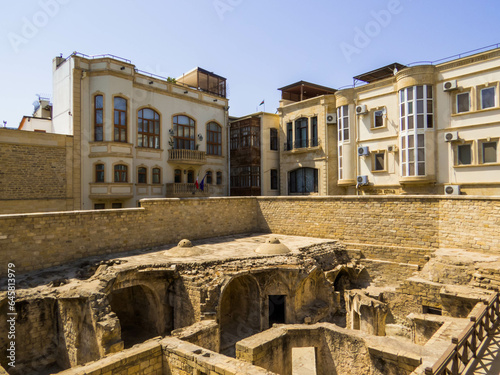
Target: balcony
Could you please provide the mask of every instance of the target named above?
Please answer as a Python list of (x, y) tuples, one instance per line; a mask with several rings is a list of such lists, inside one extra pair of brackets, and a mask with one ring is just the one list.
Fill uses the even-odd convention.
[(306, 140), (296, 140), (295, 142), (291, 141), (285, 142), (283, 148), (284, 151), (297, 151), (302, 150), (306, 151), (309, 149), (315, 149), (320, 147), (321, 141), (318, 139), (308, 139)]
[(206, 164), (206, 152), (202, 151), (195, 150), (181, 149), (169, 149), (168, 152), (168, 162), (175, 163), (179, 163), (191, 165), (202, 165)]
[(207, 184), (204, 185), (204, 190), (196, 189), (195, 184), (193, 183), (166, 183), (166, 197), (171, 198), (176, 197), (174, 198), (191, 197), (204, 197), (209, 195), (209, 185)]

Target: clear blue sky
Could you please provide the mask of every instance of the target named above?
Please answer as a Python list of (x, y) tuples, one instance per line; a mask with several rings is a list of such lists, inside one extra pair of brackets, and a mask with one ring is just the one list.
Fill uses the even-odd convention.
[(327, 0), (141, 0), (24, 0), (4, 2), (0, 18), (0, 121), (6, 120), (9, 127), (17, 127), (23, 115), (31, 115), (36, 94), (52, 95), (52, 59), (61, 53), (66, 57), (75, 50), (89, 55), (112, 54), (129, 59), (139, 69), (165, 76), (176, 77), (198, 65), (228, 79), (230, 115), (239, 116), (254, 112), (261, 101), (265, 100), (265, 110), (274, 113), (279, 104), (279, 87), (302, 80), (336, 88), (350, 84), (354, 76), (394, 62), (407, 63), (425, 60), (431, 61), (488, 45), (500, 43), (500, 2), (496, 0), (467, 1), (459, 0), (353, 0), (349, 1)]

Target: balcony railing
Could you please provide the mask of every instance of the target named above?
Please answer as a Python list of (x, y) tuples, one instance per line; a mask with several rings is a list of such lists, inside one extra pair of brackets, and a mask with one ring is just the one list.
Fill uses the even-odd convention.
[(167, 183), (166, 186), (166, 197), (178, 197), (201, 196), (205, 196), (209, 195), (209, 185), (207, 184), (204, 185), (204, 190), (196, 189), (195, 183)]
[(169, 157), (168, 162), (174, 162), (190, 164), (194, 164), (201, 165), (206, 163), (206, 152), (202, 151), (185, 149), (168, 149)]
[(305, 139), (303, 140), (289, 141), (284, 143), (284, 150), (286, 151), (290, 151), (296, 149), (300, 149), (317, 147), (321, 144), (319, 139)]

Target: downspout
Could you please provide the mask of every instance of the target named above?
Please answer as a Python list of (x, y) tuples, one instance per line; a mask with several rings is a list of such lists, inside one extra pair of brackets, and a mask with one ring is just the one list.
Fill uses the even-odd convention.
[(354, 129), (356, 133), (355, 142), (355, 148), (354, 146), (355, 153), (356, 169), (355, 167), (356, 173), (355, 172), (356, 184), (356, 194), (358, 197), (359, 193), (359, 184), (357, 178), (358, 175), (359, 177), (359, 156), (357, 152), (358, 145), (359, 141), (359, 134), (358, 127), (359, 125), (358, 116), (356, 112), (356, 108), (358, 100), (354, 98), (354, 109), (355, 107), (354, 114), (355, 118), (354, 125)]
[(227, 196), (230, 196), (230, 183), (231, 185), (230, 178), (230, 129), (228, 115), (229, 107), (228, 105), (224, 107), (225, 115), (225, 125), (227, 136), (227, 144), (226, 148), (227, 156)]

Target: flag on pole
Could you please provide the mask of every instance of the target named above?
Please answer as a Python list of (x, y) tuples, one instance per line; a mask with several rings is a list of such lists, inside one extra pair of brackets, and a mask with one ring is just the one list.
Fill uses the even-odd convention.
[(263, 99), (262, 101), (259, 105), (259, 106), (264, 104), (265, 101)]
[(197, 177), (195, 183), (195, 188), (198, 189), (199, 189), (198, 176)]
[(207, 175), (206, 173), (205, 175), (201, 181), (200, 186), (200, 188), (203, 192), (204, 190), (204, 181)]

